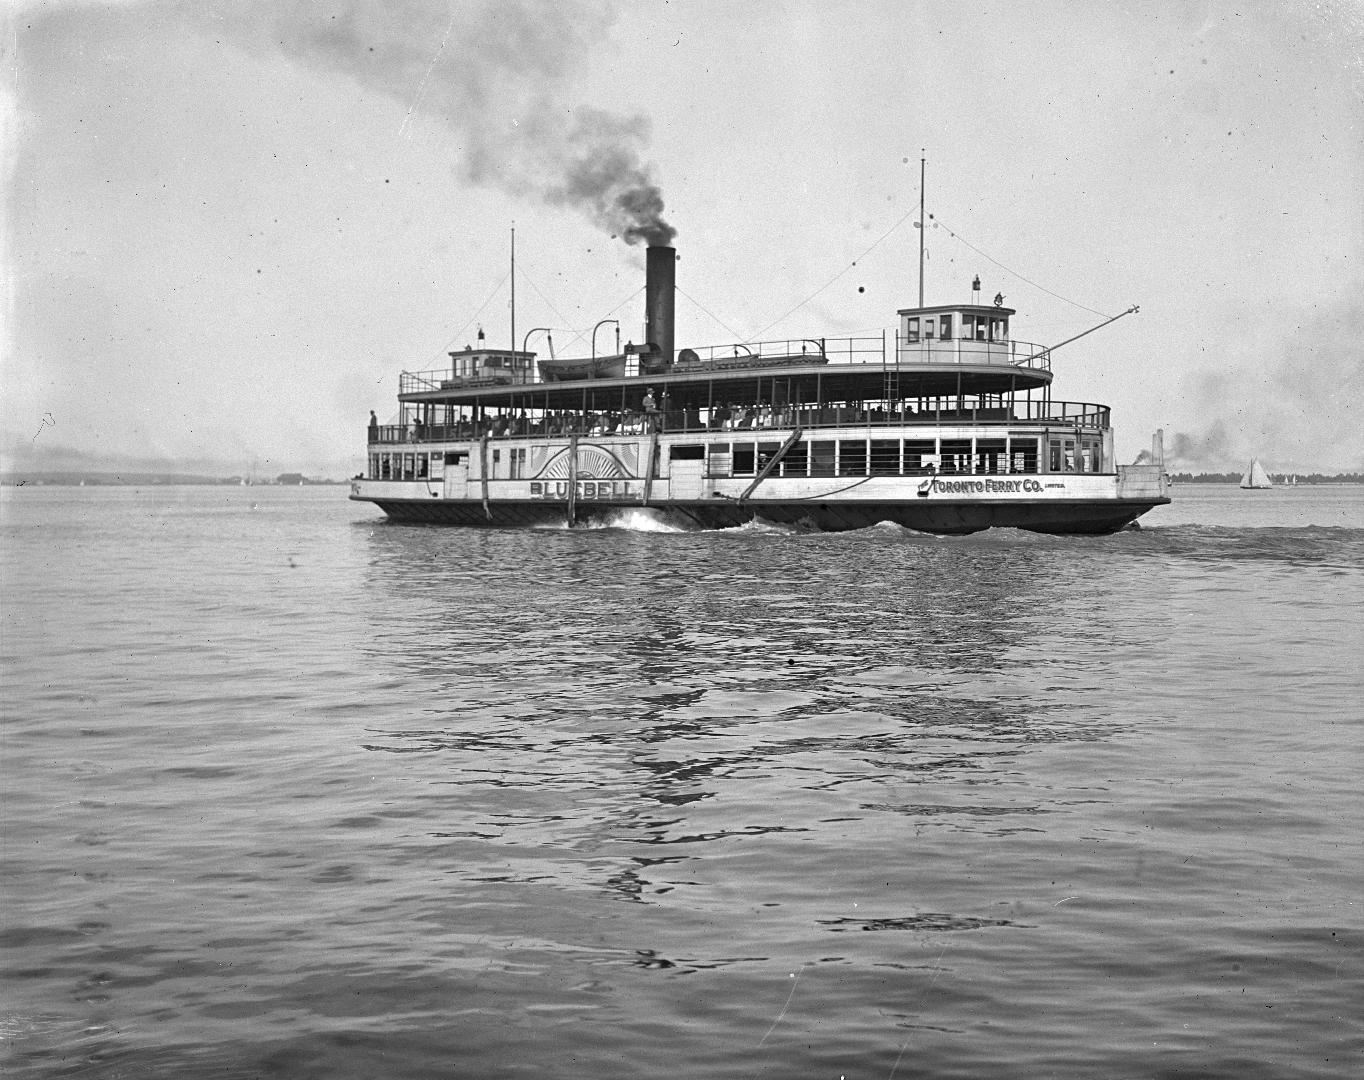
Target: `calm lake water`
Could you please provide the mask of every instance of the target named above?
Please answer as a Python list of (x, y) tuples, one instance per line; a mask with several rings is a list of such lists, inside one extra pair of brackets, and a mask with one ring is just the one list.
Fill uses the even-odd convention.
[(0, 497), (3, 538), (3, 1073), (8, 1077), (554, 1078), (1355, 1077), (1364, 1074), (1364, 672), (1364, 489), (1184, 487), (1139, 530), (1104, 538), (1056, 538), (1004, 532), (944, 540), (889, 527), (817, 536), (762, 527), (687, 533), (640, 511), (608, 529), (480, 532), (390, 525), (337, 488), (6, 488)]

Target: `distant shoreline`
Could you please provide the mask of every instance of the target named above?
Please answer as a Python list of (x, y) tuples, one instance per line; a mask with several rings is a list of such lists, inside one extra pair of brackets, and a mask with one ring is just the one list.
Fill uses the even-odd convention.
[[(1355, 485), (1364, 484), (1364, 473), (1343, 473), (1330, 475), (1315, 473), (1309, 474), (1288, 472), (1290, 473), (1271, 473), (1270, 477), (1275, 486)], [(1175, 484), (1224, 484), (1239, 485), (1242, 479), (1243, 473), (1203, 473), (1199, 474), (1183, 473), (1170, 473), (1170, 481)]]
[(132, 472), (15, 471), (0, 473), (0, 487), (42, 486), (102, 486), (113, 487), (158, 486), (331, 486), (347, 484), (348, 480), (306, 477), (299, 474), (282, 474), (276, 477), (249, 479), (238, 476), (224, 477), (189, 474), (146, 472)]

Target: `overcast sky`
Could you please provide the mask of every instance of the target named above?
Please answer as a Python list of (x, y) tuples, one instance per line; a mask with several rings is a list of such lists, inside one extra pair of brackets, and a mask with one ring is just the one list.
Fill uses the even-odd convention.
[(1272, 470), (1364, 470), (1364, 6), (1357, 2), (915, 3), (908, 0), (640, 0), (619, 4), (513, 0), (129, 0), (108, 3), (24, 0), (6, 16), (4, 257), (8, 274), (2, 408), (4, 465), (36, 468), (108, 460), (347, 475), (360, 468), (368, 410), (393, 415), (398, 371), (435, 369), (482, 324), (494, 345), (509, 343), (508, 230), (517, 228), (517, 332), (551, 325), (559, 351), (588, 351), (591, 325), (611, 315), (637, 340), (642, 319), (643, 251), (596, 211), (590, 182), (606, 180), (603, 164), (658, 186), (678, 251), (678, 346), (881, 331), (917, 296), (919, 155), (928, 156), (927, 301), (968, 301), (972, 276), (1016, 309), (1015, 337), (1054, 344), (1135, 303), (1142, 311), (1055, 353), (1055, 398), (1112, 404), (1120, 457), (1130, 461), (1161, 426), (1181, 468), (1241, 469), (1253, 453)]

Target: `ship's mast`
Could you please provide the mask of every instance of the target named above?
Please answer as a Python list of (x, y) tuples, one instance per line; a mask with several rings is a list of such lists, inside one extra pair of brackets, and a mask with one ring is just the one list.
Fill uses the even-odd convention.
[(511, 297), (511, 335), (510, 339), (512, 352), (512, 365), (514, 370), (516, 365), (515, 348), (516, 327), (515, 314), (515, 228), (513, 222), (511, 230), (510, 267)]
[(921, 156), (921, 175), (920, 198), (919, 231), (920, 242), (919, 247), (919, 278), (918, 305), (921, 310), (924, 306), (924, 236), (926, 229), (926, 224), (924, 214), (925, 157)]

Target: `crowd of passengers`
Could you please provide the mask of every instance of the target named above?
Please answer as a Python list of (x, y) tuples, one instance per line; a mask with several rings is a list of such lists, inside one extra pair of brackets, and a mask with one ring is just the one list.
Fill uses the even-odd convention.
[(533, 417), (524, 412), (484, 417), (480, 420), (464, 419), (450, 424), (426, 423), (419, 416), (394, 430), (391, 426), (381, 440), (377, 420), (371, 415), (370, 442), (395, 442), (477, 438), (487, 435), (492, 437), (586, 435), (596, 437), (614, 435), (635, 435), (658, 431), (734, 431), (792, 427), (799, 424), (891, 423), (914, 417), (943, 418), (955, 415), (971, 415), (982, 419), (996, 412), (1003, 418), (1010, 410), (967, 408), (959, 410), (941, 410), (904, 403), (902, 411), (854, 406), (812, 408), (760, 404), (745, 406), (726, 403), (711, 408), (704, 422), (699, 408), (689, 404), (678, 410), (666, 406), (662, 408), (650, 407), (647, 397), (642, 410), (573, 411), (556, 409)]

